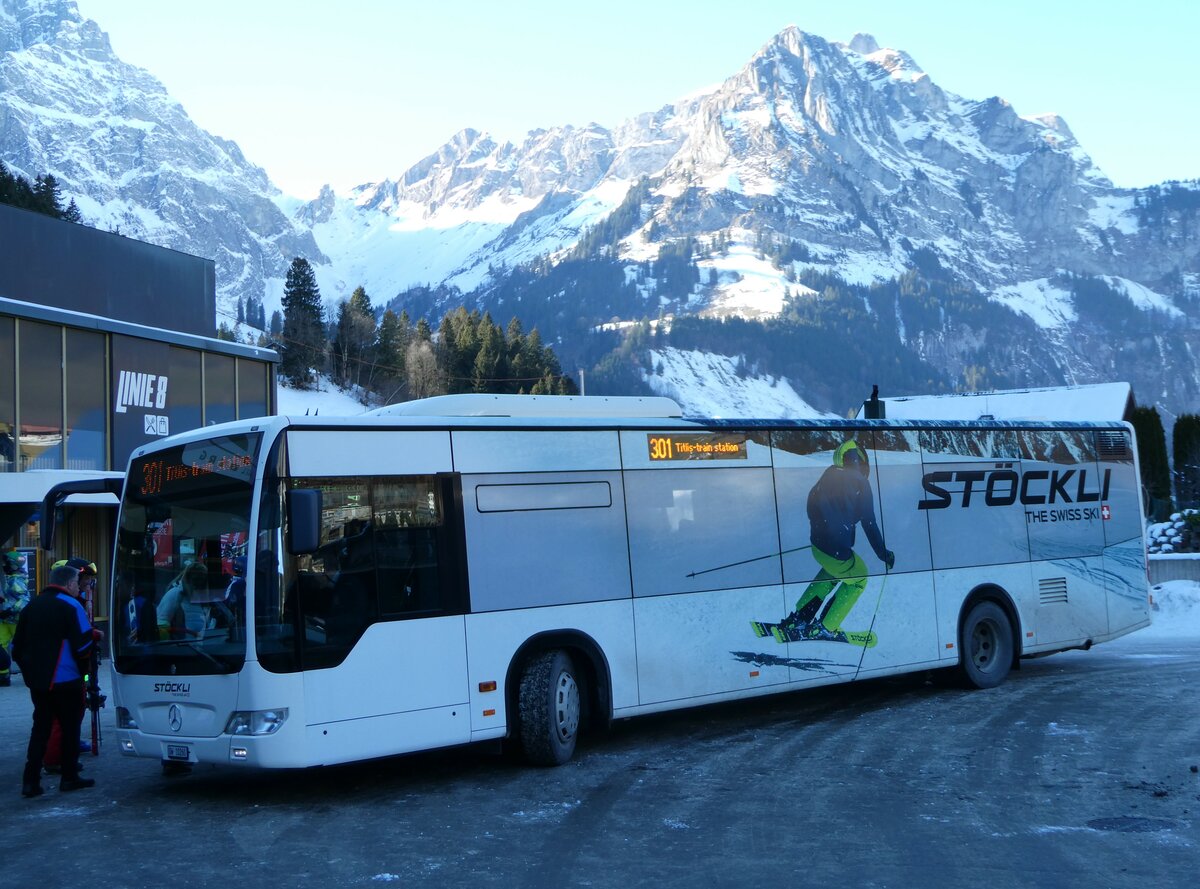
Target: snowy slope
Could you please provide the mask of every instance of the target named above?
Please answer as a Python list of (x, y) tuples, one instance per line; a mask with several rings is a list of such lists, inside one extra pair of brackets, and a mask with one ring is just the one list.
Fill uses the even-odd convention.
[(835, 416), (817, 410), (802, 399), (786, 380), (769, 376), (762, 377), (738, 373), (736, 360), (727, 356), (668, 348), (649, 352), (652, 370), (645, 374), (646, 381), (656, 394), (673, 398), (683, 409), (684, 416), (723, 418), (801, 418)]

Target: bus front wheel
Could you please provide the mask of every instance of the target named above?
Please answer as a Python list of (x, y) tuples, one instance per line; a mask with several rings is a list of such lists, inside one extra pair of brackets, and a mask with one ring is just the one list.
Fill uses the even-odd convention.
[(550, 650), (535, 656), (526, 664), (522, 673), (519, 692), (519, 731), (522, 750), (527, 761), (535, 765), (554, 766), (566, 763), (574, 754), (582, 713), (582, 698), (580, 685), (571, 657), (563, 650)]
[(1004, 681), (1011, 670), (1014, 648), (1012, 625), (1004, 609), (992, 601), (982, 601), (975, 604), (967, 614), (961, 628), (959, 673), (964, 685), (970, 688), (983, 689), (996, 687)]

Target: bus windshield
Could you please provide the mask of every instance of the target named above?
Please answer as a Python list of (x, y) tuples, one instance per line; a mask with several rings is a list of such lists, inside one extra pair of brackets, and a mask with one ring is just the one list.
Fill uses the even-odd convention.
[(154, 675), (190, 675), (238, 672), (245, 660), (246, 559), (257, 452), (261, 443), (261, 433), (243, 433), (166, 448), (132, 461), (127, 479), (118, 527), (113, 588), (112, 626), (116, 668), (119, 672)]

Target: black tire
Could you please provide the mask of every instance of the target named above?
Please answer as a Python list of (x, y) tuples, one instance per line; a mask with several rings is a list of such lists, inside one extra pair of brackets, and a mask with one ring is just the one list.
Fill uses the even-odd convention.
[(520, 681), (518, 714), (520, 746), (526, 760), (532, 764), (546, 766), (562, 765), (571, 759), (575, 749), (582, 715), (582, 691), (570, 656), (562, 650), (552, 650), (538, 654), (525, 664)]
[(1008, 615), (1001, 606), (992, 601), (981, 601), (972, 606), (962, 623), (960, 633), (960, 651), (959, 676), (965, 687), (980, 689), (994, 688), (1004, 682), (1011, 669), (1014, 652), (1013, 630)]

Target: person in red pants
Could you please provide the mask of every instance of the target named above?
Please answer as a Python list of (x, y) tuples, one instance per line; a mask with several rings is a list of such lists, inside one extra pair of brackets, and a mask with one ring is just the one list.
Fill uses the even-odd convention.
[(92, 628), (78, 599), (78, 570), (65, 565), (50, 570), (49, 584), (20, 614), (13, 644), (13, 657), (20, 667), (33, 704), (33, 720), (22, 781), (22, 796), (29, 799), (44, 793), (40, 780), (44, 752), (53, 719), (58, 718), (63, 727), (65, 745), (59, 791), (74, 791), (94, 786), (94, 780), (81, 778), (78, 772), (77, 729), (83, 709), (81, 661), (86, 662), (95, 643), (103, 638), (103, 634)]

